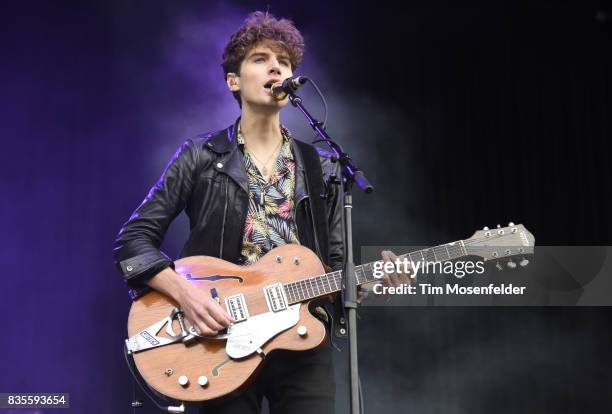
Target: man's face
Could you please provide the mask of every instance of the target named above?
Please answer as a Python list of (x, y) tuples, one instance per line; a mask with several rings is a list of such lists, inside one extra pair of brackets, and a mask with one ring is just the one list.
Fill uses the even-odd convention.
[(230, 73), (227, 78), (227, 82), (231, 91), (240, 91), (243, 106), (266, 108), (277, 110), (288, 104), (288, 99), (278, 101), (271, 97), (270, 92), (270, 87), (273, 83), (280, 82), (293, 75), (289, 57), (283, 49), (272, 42), (268, 41), (264, 41), (255, 45), (247, 54), (241, 64), (239, 76)]

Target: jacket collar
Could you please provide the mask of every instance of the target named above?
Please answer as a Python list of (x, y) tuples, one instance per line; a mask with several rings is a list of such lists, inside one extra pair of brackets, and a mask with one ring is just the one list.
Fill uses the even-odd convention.
[[(248, 179), (242, 159), (242, 153), (238, 147), (238, 141), (237, 137), (238, 125), (240, 121), (240, 116), (231, 126), (212, 135), (207, 142), (207, 147), (221, 157), (215, 162), (214, 167), (217, 171), (227, 174), (231, 178), (248, 194)], [(291, 145), (296, 165), (295, 175), (296, 174), (295, 200), (296, 204), (301, 198), (308, 196), (308, 192), (306, 186), (304, 166), (303, 158), (299, 147), (292, 137)]]

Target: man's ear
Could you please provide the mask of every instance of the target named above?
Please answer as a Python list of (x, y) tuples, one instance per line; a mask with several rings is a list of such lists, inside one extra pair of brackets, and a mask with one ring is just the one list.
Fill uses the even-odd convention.
[(239, 91), (240, 89), (240, 77), (235, 73), (229, 72), (231, 73), (227, 73), (226, 78), (226, 82), (228, 87), (230, 91), (235, 92)]

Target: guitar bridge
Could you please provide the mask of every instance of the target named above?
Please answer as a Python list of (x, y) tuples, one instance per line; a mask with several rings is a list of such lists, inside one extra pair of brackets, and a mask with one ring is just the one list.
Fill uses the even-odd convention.
[[(174, 307), (170, 315), (155, 323), (129, 338), (125, 341), (128, 352), (132, 353), (163, 346), (182, 341), (185, 337), (189, 336), (184, 324), (182, 311)], [(172, 330), (172, 323), (176, 320), (178, 320), (181, 331), (178, 335)], [(167, 337), (158, 336), (158, 334), (165, 325)]]

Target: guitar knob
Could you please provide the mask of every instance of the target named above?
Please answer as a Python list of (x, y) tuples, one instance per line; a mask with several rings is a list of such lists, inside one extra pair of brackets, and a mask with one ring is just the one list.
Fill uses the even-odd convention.
[(511, 269), (515, 269), (517, 266), (517, 264), (511, 260), (512, 261), (507, 262), (507, 266)]
[(202, 387), (206, 387), (204, 386), (208, 385), (208, 378), (205, 376), (203, 375), (198, 378), (198, 384)]
[(502, 265), (498, 262), (500, 261), (498, 261), (495, 266), (498, 271), (502, 271), (503, 269)]
[(502, 227), (501, 226), (500, 224), (497, 224), (497, 227), (498, 229)]
[(181, 386), (185, 387), (188, 385), (189, 381), (188, 377), (186, 375), (182, 375), (178, 378), (178, 382)]
[(307, 327), (303, 325), (300, 325), (297, 330), (298, 335), (301, 337), (303, 337), (307, 335)]
[(484, 227), (483, 228), (484, 231), (488, 231), (490, 229), (486, 226)]
[(524, 258), (520, 261), (519, 265), (522, 267), (524, 267), (528, 265), (529, 264), (529, 260)]
[(510, 227), (512, 227), (516, 225), (512, 222), (509, 222), (508, 225)]

